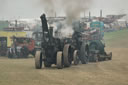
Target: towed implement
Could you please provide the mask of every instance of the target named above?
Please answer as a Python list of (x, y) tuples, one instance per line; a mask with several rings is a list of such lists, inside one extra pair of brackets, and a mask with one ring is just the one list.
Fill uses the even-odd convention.
[(108, 53), (105, 52), (105, 46), (102, 42), (101, 40), (94, 40), (96, 41), (91, 41), (89, 48), (90, 46), (90, 61), (94, 62), (107, 60), (111, 60), (112, 58), (112, 52)]
[(42, 26), (42, 33), (41, 46), (41, 50), (37, 50), (36, 52), (35, 59), (35, 65), (36, 69), (41, 69), (43, 64), (44, 64), (45, 67), (51, 67), (52, 64), (55, 64), (56, 65), (58, 69), (62, 69), (63, 67), (67, 67), (71, 66), (73, 60), (76, 64), (77, 60), (78, 54), (76, 50), (72, 47), (71, 43), (71, 39), (69, 38), (57, 38), (53, 37), (53, 27), (48, 27), (48, 26), (45, 14), (44, 14), (39, 18), (41, 18)]

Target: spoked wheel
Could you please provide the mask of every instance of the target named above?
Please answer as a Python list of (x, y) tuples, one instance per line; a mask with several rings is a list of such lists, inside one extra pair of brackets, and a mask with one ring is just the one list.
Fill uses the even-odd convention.
[(35, 68), (37, 69), (41, 69), (42, 67), (42, 55), (41, 51), (36, 51), (35, 60)]
[(78, 51), (76, 49), (73, 54), (73, 63), (74, 65), (78, 65), (79, 63)]
[(58, 69), (62, 69), (63, 68), (63, 64), (62, 53), (60, 50), (58, 53), (57, 51), (57, 59), (56, 57), (57, 61), (56, 59), (57, 63), (58, 64), (56, 64)]
[(70, 66), (72, 61), (70, 53), (70, 44), (68, 44), (64, 46), (63, 53), (64, 65), (65, 67), (69, 67)]

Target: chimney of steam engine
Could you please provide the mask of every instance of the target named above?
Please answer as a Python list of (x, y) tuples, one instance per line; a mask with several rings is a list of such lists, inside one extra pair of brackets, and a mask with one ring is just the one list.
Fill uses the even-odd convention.
[(99, 20), (102, 21), (102, 17), (104, 16), (102, 16), (103, 14), (101, 9), (100, 12), (100, 16)]

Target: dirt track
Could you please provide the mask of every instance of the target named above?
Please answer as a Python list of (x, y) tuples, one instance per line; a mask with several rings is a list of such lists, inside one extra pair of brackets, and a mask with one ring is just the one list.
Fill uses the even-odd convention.
[[(73, 66), (69, 68), (65, 68), (61, 70), (56, 69), (56, 67), (48, 68), (44, 68), (40, 70), (36, 70), (34, 66), (34, 60), (33, 58), (27, 59), (14, 59), (0, 58), (0, 85), (128, 85), (128, 49), (126, 46), (124, 49), (124, 43), (123, 46), (113, 47), (106, 48), (107, 51), (112, 51), (113, 53), (113, 59), (110, 61), (101, 62), (95, 63), (91, 63), (84, 65)], [(124, 39), (127, 41), (128, 39)]]
[(40, 70), (36, 70), (34, 67), (34, 60), (32, 59), (18, 59), (20, 60), (14, 59), (13, 60), (2, 58), (0, 60), (0, 85), (128, 85), (128, 61), (127, 63), (128, 57), (127, 58), (128, 52), (128, 48), (109, 48), (106, 50), (110, 50), (109, 49), (113, 51), (113, 59), (112, 61), (108, 61), (96, 63), (91, 63), (84, 65), (72, 66), (71, 68), (67, 68), (60, 70), (56, 69), (55, 67), (51, 68), (44, 68)]

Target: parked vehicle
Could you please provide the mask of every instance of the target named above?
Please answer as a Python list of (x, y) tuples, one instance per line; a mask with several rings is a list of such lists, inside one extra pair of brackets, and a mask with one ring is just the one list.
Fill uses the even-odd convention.
[(33, 54), (31, 55), (35, 56), (35, 41), (31, 38), (21, 37), (17, 37), (13, 36), (12, 39), (13, 43), (11, 47), (9, 48), (8, 53), (8, 58), (27, 58), (29, 54)]

